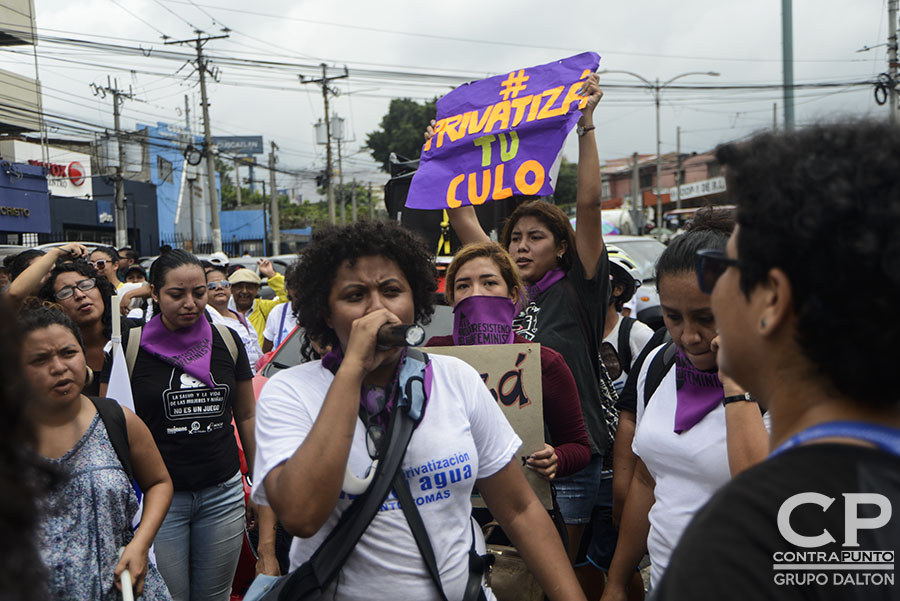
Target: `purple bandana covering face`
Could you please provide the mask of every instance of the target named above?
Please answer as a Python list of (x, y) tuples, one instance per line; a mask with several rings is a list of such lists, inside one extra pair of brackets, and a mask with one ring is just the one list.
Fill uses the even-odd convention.
[(140, 347), (161, 360), (180, 369), (212, 388), (214, 387), (210, 372), (212, 341), (212, 327), (203, 314), (191, 326), (173, 331), (169, 330), (162, 322), (161, 314), (157, 313), (142, 329)]
[(454, 307), (454, 323), (452, 337), (455, 345), (507, 344), (513, 342), (514, 335), (512, 327), (512, 322), (517, 312), (516, 306), (509, 298), (500, 296), (470, 296), (458, 302)]
[(689, 360), (682, 350), (678, 349), (676, 356), (676, 378), (677, 398), (674, 427), (674, 432), (680, 434), (690, 429), (700, 421), (711, 411), (720, 405), (724, 397), (723, 386), (716, 372), (708, 372), (699, 370), (691, 364)]
[(460, 86), (438, 100), (434, 136), (424, 145), (418, 169), (413, 177), (406, 201), (406, 207), (421, 209), (446, 209), (504, 199), (516, 195), (550, 195), (556, 183), (551, 180), (551, 169), (569, 133), (576, 125), (581, 115), (579, 108), (585, 100), (579, 93), (587, 77), (598, 68), (600, 57), (596, 53), (588, 52), (539, 66), (520, 69)]
[(548, 270), (539, 281), (529, 286), (528, 287), (528, 296), (531, 300), (537, 298), (552, 286), (561, 280), (565, 275), (562, 269), (558, 268)]

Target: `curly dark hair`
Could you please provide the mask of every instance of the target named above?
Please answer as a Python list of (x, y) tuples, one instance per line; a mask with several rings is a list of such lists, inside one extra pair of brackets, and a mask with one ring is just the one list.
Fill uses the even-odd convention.
[[(742, 290), (747, 296), (775, 267), (784, 271), (791, 283), (796, 321), (796, 341), (821, 376), (839, 392), (861, 402), (883, 408), (899, 401), (894, 380), (895, 349), (900, 332), (896, 314), (900, 301), (900, 129), (879, 120), (856, 120), (833, 124), (819, 124), (790, 133), (761, 133), (746, 143), (721, 146), (715, 152), (720, 163), (725, 166), (729, 195), (738, 206), (737, 248)], [(853, 319), (847, 320), (851, 294)]]
[(412, 232), (393, 222), (362, 221), (344, 227), (326, 227), (315, 232), (310, 245), (301, 252), (296, 267), (287, 273), (286, 285), (294, 294), (292, 306), (299, 322), (305, 329), (307, 337), (323, 346), (339, 344), (336, 334), (326, 323), (330, 310), (328, 301), (336, 273), (345, 260), (352, 264), (361, 257), (382, 256), (397, 263), (412, 288), (416, 322), (428, 324), (434, 311), (434, 295), (436, 288), (434, 259), (422, 239)]
[(60, 274), (68, 272), (76, 272), (88, 278), (95, 278), (97, 287), (100, 292), (104, 305), (104, 310), (102, 315), (103, 331), (103, 336), (108, 339), (112, 334), (111, 297), (115, 295), (115, 289), (109, 281), (88, 263), (82, 259), (65, 262), (58, 264), (51, 270), (47, 279), (40, 289), (38, 295), (42, 299), (55, 302), (55, 296), (54, 287), (55, 281)]
[(6, 555), (0, 565), (0, 598), (16, 601), (34, 601), (47, 598), (43, 585), (47, 578), (37, 547), (36, 532), (39, 516), (36, 499), (60, 480), (60, 475), (34, 453), (35, 437), (33, 428), (26, 416), (26, 406), (29, 396), (21, 370), (19, 345), (24, 332), (16, 325), (15, 312), (0, 296), (0, 409), (4, 418), (0, 421), (0, 491), (0, 540), (16, 541), (17, 552)]
[(662, 276), (669, 274), (694, 273), (696, 268), (696, 254), (698, 250), (709, 249), (724, 251), (735, 225), (735, 212), (731, 209), (709, 206), (698, 210), (685, 232), (674, 238), (659, 257), (656, 264), (656, 283), (658, 291)]
[(554, 238), (554, 243), (558, 244), (562, 241), (567, 241), (567, 248), (559, 262), (559, 266), (564, 272), (568, 272), (575, 263), (577, 252), (575, 241), (575, 232), (567, 215), (558, 207), (545, 200), (536, 199), (524, 202), (517, 206), (505, 223), (501, 236), (501, 244), (508, 252), (510, 245), (512, 231), (519, 220), (524, 217), (534, 217), (546, 226)]

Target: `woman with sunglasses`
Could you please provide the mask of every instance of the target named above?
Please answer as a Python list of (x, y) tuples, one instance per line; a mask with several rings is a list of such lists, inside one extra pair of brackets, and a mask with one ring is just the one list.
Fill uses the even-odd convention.
[(238, 333), (245, 347), (250, 365), (255, 376), (255, 365), (257, 361), (263, 354), (259, 344), (259, 337), (254, 327), (241, 313), (231, 310), (228, 306), (232, 296), (231, 291), (231, 285), (223, 268), (212, 265), (205, 268), (208, 293), (207, 310), (214, 323), (220, 323), (229, 327)]
[[(699, 272), (719, 328), (718, 362), (771, 413), (771, 451), (765, 461), (737, 477), (714, 496), (687, 528), (658, 591), (660, 599), (897, 600), (894, 565), (900, 539), (900, 397), (897, 390), (897, 344), (900, 328), (896, 315), (900, 300), (900, 169), (900, 129), (884, 120), (873, 119), (811, 126), (791, 132), (763, 133), (748, 141), (719, 147), (715, 156), (726, 170), (729, 199), (737, 205), (738, 226), (725, 247), (702, 254)], [(848, 292), (853, 292), (852, 318), (848, 320)], [(790, 577), (807, 582), (790, 585)]]
[[(495, 242), (467, 245), (457, 252), (447, 270), (445, 296), (454, 309), (453, 335), (431, 337), (425, 346), (446, 346), (529, 342), (513, 333), (512, 324), (519, 307), (523, 304), (525, 286), (512, 259), (506, 251)], [(549, 481), (572, 474), (584, 468), (590, 462), (590, 447), (585, 430), (574, 379), (562, 356), (548, 347), (541, 345), (542, 390), (545, 426), (549, 439), (542, 450), (531, 455), (525, 464)], [(499, 332), (503, 336), (482, 336), (477, 332)]]
[[(712, 209), (698, 211), (689, 229), (670, 243), (657, 262), (657, 283), (665, 324), (673, 341), (648, 353), (638, 375), (637, 424), (632, 445), (637, 460), (623, 510), (618, 539), (602, 601), (626, 600), (628, 584), (646, 551), (651, 560), (651, 586), (660, 582), (672, 552), (688, 522), (719, 487), (766, 456), (768, 438), (759, 407), (754, 402), (745, 402), (744, 390), (718, 371), (716, 359), (716, 322), (711, 311), (709, 296), (699, 288), (695, 270), (697, 250), (705, 248), (723, 249), (734, 226), (732, 213)], [(668, 371), (648, 400), (644, 398), (646, 377), (656, 361), (664, 361)]]
[[(414, 500), (406, 508), (416, 507), (434, 555), (435, 574), (431, 576), (396, 495), (388, 494), (343, 564), (335, 580), (324, 585), (322, 599), (438, 599), (438, 581), (448, 599), (463, 600), (470, 576), (470, 551), (484, 552), (482, 535), (472, 524), (470, 495), (475, 484), (496, 519), (520, 551), (550, 599), (584, 599), (553, 523), (528, 484), (515, 453), (521, 444), (475, 370), (457, 358), (408, 352), (405, 347), (383, 347), (376, 343), (382, 325), (427, 322), (432, 315), (436, 276), (432, 257), (419, 238), (394, 223), (363, 221), (347, 227), (319, 229), (291, 275), (289, 287), (296, 291), (294, 303), (309, 338), (333, 349), (320, 361), (312, 361), (281, 371), (266, 383), (259, 400), (257, 426), (259, 443), (253, 499), (271, 505), (287, 530), (295, 535), (291, 550), (291, 568), (293, 572), (316, 551), (354, 500), (372, 483), (357, 484), (377, 458), (394, 454), (379, 441), (390, 439), (400, 403), (416, 390), (424, 392), (424, 408), (406, 447), (399, 473)], [(493, 598), (476, 577), (472, 591)]]

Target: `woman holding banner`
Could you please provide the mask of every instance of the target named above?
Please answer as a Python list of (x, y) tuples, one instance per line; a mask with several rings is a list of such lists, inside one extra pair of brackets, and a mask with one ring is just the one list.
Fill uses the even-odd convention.
[[(554, 483), (557, 500), (568, 530), (571, 558), (577, 553), (584, 528), (598, 499), (603, 456), (610, 444), (610, 437), (603, 411), (603, 404), (609, 402), (601, 391), (598, 352), (609, 292), (609, 266), (602, 237), (600, 164), (594, 135), (593, 112), (603, 94), (599, 87), (597, 74), (590, 74), (580, 92), (587, 97), (578, 122), (579, 155), (577, 173), (576, 213), (578, 230), (574, 231), (565, 213), (556, 206), (541, 200), (532, 200), (520, 204), (507, 221), (501, 237), (502, 244), (513, 258), (527, 287), (528, 304), (515, 320), (516, 333), (526, 339), (541, 343), (560, 353), (565, 359), (575, 379), (584, 421), (591, 447), (591, 462), (584, 470), (567, 478), (557, 478)], [(463, 244), (490, 241), (479, 222), (473, 206), (469, 205), (449, 210), (450, 222)], [(425, 137), (434, 135), (430, 127)]]

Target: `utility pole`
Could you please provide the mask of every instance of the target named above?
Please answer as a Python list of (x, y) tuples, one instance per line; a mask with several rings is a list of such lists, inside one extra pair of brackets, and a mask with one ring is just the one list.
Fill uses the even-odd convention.
[(374, 220), (374, 203), (372, 191), (372, 184), (370, 181), (368, 184), (368, 189), (369, 211), (369, 216), (370, 220)]
[(346, 225), (346, 209), (345, 192), (343, 180), (342, 159), (342, 146), (341, 148), (342, 140), (340, 136), (337, 139), (338, 160), (339, 182), (339, 193), (341, 225)]
[(203, 55), (203, 48), (206, 43), (211, 40), (228, 38), (228, 35), (208, 36), (202, 37), (203, 31), (195, 30), (197, 37), (193, 39), (165, 41), (164, 44), (193, 45), (197, 54), (197, 58), (194, 64), (199, 76), (201, 95), (201, 105), (203, 113), (204, 135), (204, 152), (206, 156), (208, 188), (209, 193), (213, 251), (219, 253), (223, 250), (218, 205), (218, 196), (215, 183), (215, 158), (212, 149), (211, 131), (209, 115), (209, 107), (205, 77), (207, 73), (217, 80), (217, 73), (209, 70), (209, 59)]
[(642, 203), (639, 199), (640, 194), (639, 175), (639, 154), (635, 151), (632, 156), (632, 190), (631, 211), (632, 221), (635, 227), (639, 229), (637, 233), (639, 236), (642, 232), (643, 218), (637, 220), (639, 202), (641, 202), (641, 211), (643, 208)]
[(280, 254), (280, 235), (279, 210), (277, 194), (275, 165), (276, 161), (275, 151), (279, 148), (274, 141), (270, 141), (271, 147), (269, 158), (269, 166), (271, 197), (270, 212), (272, 240), (273, 255)]
[(898, 82), (898, 51), (897, 20), (898, 0), (888, 0), (888, 63), (890, 81), (892, 85), (889, 91), (889, 100), (890, 122), (896, 126), (900, 120), (900, 116), (898, 116), (898, 98), (900, 82)]
[(125, 206), (124, 174), (125, 168), (125, 151), (120, 124), (120, 108), (125, 100), (135, 99), (130, 86), (127, 93), (117, 88), (117, 80), (113, 81), (108, 77), (107, 87), (101, 88), (92, 84), (94, 95), (100, 95), (104, 97), (108, 94), (112, 95), (115, 134), (117, 154), (117, 159), (115, 179), (115, 215), (116, 245), (118, 249), (128, 245), (127, 228), (127, 214)]
[(777, 131), (777, 103), (773, 103), (773, 131)]
[(682, 167), (681, 144), (681, 133), (680, 126), (677, 126), (677, 140), (676, 144), (677, 166), (675, 179), (676, 197), (676, 209), (680, 210), (682, 208), (681, 199), (681, 192), (680, 188), (682, 183)]
[(331, 126), (329, 110), (329, 102), (328, 97), (329, 93), (336, 96), (338, 93), (338, 89), (328, 87), (329, 82), (335, 80), (350, 77), (346, 66), (345, 66), (343, 75), (328, 77), (327, 72), (327, 65), (321, 62), (322, 76), (320, 79), (311, 79), (301, 75), (299, 77), (301, 84), (313, 83), (314, 84), (321, 84), (325, 111), (326, 139), (326, 184), (330, 225), (335, 225), (336, 220), (334, 192), (332, 184), (332, 174), (333, 176), (331, 141)]
[(357, 211), (356, 188), (356, 182), (354, 178), (352, 184), (350, 195), (351, 193), (352, 218), (352, 223), (356, 222), (358, 218)]
[(235, 157), (234, 160), (235, 180), (236, 186), (236, 206), (240, 208), (242, 200), (241, 194), (242, 195), (240, 179), (239, 174), (239, 167), (240, 161), (239, 157)]
[(782, 35), (783, 57), (783, 74), (784, 122), (784, 129), (789, 132), (793, 131), (795, 123), (794, 114), (794, 91), (793, 58), (792, 19), (792, 0), (782, 0)]

